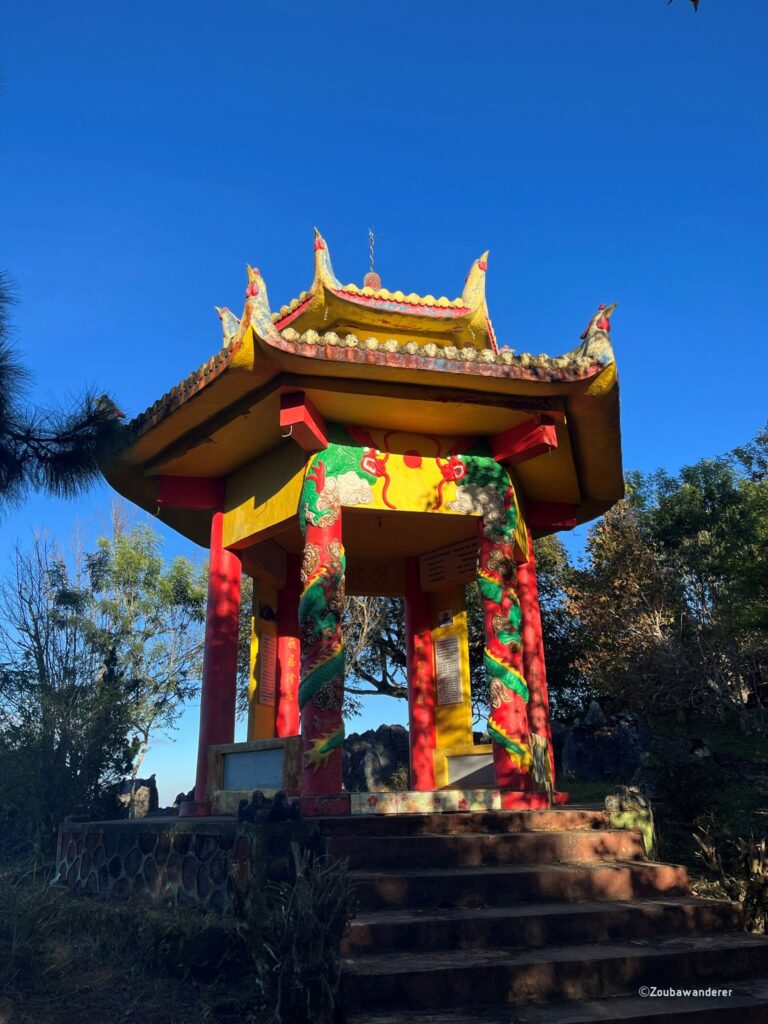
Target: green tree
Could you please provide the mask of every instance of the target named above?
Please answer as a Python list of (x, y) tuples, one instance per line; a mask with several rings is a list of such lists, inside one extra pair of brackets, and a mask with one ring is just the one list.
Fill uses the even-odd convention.
[(597, 694), (620, 707), (639, 710), (678, 705), (681, 693), (690, 693), (694, 668), (688, 662), (688, 650), (681, 636), (680, 595), (677, 580), (660, 559), (658, 551), (644, 534), (637, 509), (631, 499), (625, 499), (608, 512), (588, 533), (586, 563), (572, 573), (567, 585), (568, 607), (579, 634), (578, 668)]
[(746, 727), (762, 722), (768, 666), (768, 430), (763, 429), (750, 443), (716, 459), (704, 459), (674, 475), (661, 471), (651, 475), (632, 474), (628, 482), (629, 497), (609, 512), (589, 533), (587, 564), (574, 576), (568, 588), (572, 611), (584, 634), (580, 667), (601, 692), (631, 707), (648, 710), (662, 708), (738, 713)]
[(121, 445), (125, 431), (120, 425), (120, 413), (107, 395), (99, 397), (88, 393), (68, 411), (29, 409), (26, 403), (31, 378), (10, 344), (10, 310), (13, 298), (7, 277), (0, 272), (0, 511), (19, 501), (29, 489), (38, 489), (53, 495), (68, 497), (80, 492), (98, 478), (100, 460)]
[(207, 566), (179, 556), (166, 563), (161, 553), (162, 539), (147, 523), (128, 528), (118, 508), (113, 514), (112, 536), (99, 538), (95, 551), (84, 557), (87, 571), (85, 597), (91, 613), (88, 617), (89, 642), (104, 660), (112, 650), (132, 692), (130, 724), (132, 736), (137, 743), (132, 775), (136, 776), (155, 730), (172, 728), (181, 712), (181, 705), (198, 691), (202, 665), (204, 620), (207, 595)]
[(116, 515), (111, 535), (100, 539), (93, 550), (78, 550), (69, 562), (54, 543), (38, 535), (28, 550), (16, 549), (12, 572), (0, 584), (0, 806), (18, 821), (23, 815), (48, 840), (56, 823), (76, 804), (93, 805), (105, 786), (130, 772), (135, 777), (154, 731), (172, 727), (183, 703), (198, 687), (206, 588), (205, 569), (179, 557), (166, 564), (160, 553), (160, 539), (147, 525), (128, 527)]

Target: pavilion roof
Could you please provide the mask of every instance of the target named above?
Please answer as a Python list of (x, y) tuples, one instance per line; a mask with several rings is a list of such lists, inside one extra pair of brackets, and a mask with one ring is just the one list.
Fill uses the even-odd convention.
[[(140, 432), (200, 392), (237, 360), (250, 331), (258, 347), (268, 359), (270, 350), (298, 354), (305, 358), (341, 364), (436, 371), (471, 379), (508, 381), (514, 391), (516, 382), (565, 383), (584, 380), (615, 361), (609, 335), (591, 324), (580, 345), (562, 355), (519, 353), (507, 346), (499, 348), (487, 310), (485, 291), (488, 251), (472, 264), (461, 296), (453, 300), (339, 283), (333, 273), (327, 243), (316, 229), (314, 281), (309, 289), (274, 313), (270, 309), (265, 283), (258, 269), (249, 267), (245, 307), (240, 319), (225, 307), (216, 307), (222, 323), (223, 348), (133, 419), (130, 426)], [(331, 311), (352, 325), (341, 333), (330, 320)], [(608, 320), (614, 307), (606, 311)]]
[[(423, 421), (425, 404), (432, 408), (429, 430), (460, 434), (475, 426), (477, 435), (493, 432), (499, 417), (552, 412), (562, 420), (563, 437), (557, 463), (550, 461), (529, 488), (549, 500), (576, 501), (579, 521), (589, 520), (612, 505), (623, 492), (616, 366), (609, 333), (613, 306), (598, 310), (577, 345), (560, 356), (535, 355), (498, 346), (488, 315), (485, 294), (487, 253), (472, 264), (461, 296), (453, 300), (340, 284), (333, 273), (326, 241), (316, 233), (312, 287), (275, 314), (270, 308), (266, 285), (259, 271), (249, 267), (244, 310), (241, 318), (222, 308), (223, 348), (129, 423), (133, 439), (119, 463), (104, 469), (116, 488), (139, 504), (155, 510), (153, 478), (160, 474), (225, 475), (280, 442), (274, 396), (291, 389), (306, 391), (326, 418), (372, 426), (412, 423)], [(569, 486), (552, 483), (564, 473), (573, 481)], [(451, 409), (466, 417), (462, 425), (452, 418)], [(540, 474), (550, 475), (545, 487)]]

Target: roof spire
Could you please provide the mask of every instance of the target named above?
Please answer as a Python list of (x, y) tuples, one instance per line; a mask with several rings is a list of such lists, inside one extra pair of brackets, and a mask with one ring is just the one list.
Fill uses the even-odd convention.
[(365, 275), (363, 285), (378, 291), (381, 287), (381, 278), (375, 271), (374, 265), (375, 257), (375, 235), (373, 229), (369, 227), (368, 231), (369, 241), (369, 272)]

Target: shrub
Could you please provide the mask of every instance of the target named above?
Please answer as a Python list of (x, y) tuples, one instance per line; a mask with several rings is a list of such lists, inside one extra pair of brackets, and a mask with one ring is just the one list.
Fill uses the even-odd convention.
[(751, 932), (765, 933), (768, 929), (768, 844), (765, 837), (758, 840), (752, 835), (747, 839), (741, 838), (728, 844), (725, 860), (719, 850), (710, 828), (700, 828), (693, 837), (698, 846), (697, 856), (701, 859), (710, 875), (721, 891), (727, 898), (741, 903), (744, 909), (746, 926)]
[(347, 864), (305, 850), (301, 853), (297, 844), (291, 846), (295, 876), (292, 884), (269, 885), (264, 893), (252, 884), (240, 898), (239, 907), (265, 1003), (265, 1020), (271, 1024), (329, 1024), (336, 1019), (341, 976), (339, 953), (341, 938), (356, 909), (356, 894), (349, 880)]

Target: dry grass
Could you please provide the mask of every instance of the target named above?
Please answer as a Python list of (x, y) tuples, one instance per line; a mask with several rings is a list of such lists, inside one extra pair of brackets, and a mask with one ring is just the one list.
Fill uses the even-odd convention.
[(295, 884), (268, 887), (265, 893), (249, 885), (240, 891), (240, 915), (207, 916), (194, 909), (167, 909), (136, 903), (117, 905), (72, 895), (68, 890), (50, 884), (50, 875), (21, 865), (0, 867), (0, 1024), (254, 1024), (329, 1024), (334, 1018), (339, 979), (338, 943), (355, 906), (345, 866), (300, 852), (294, 844)]
[(158, 955), (163, 942), (147, 942), (148, 932), (158, 935), (171, 934), (177, 926), (183, 935), (197, 934), (205, 940), (209, 922), (200, 915), (178, 915), (135, 907), (117, 907), (71, 896), (67, 891), (50, 887), (46, 874), (15, 869), (0, 871), (0, 1024), (185, 1024), (245, 1024), (249, 1021), (253, 995), (245, 959), (240, 983), (229, 973), (226, 981), (197, 982)]

